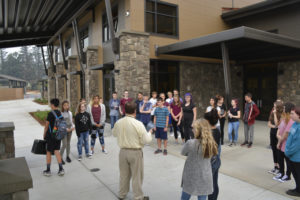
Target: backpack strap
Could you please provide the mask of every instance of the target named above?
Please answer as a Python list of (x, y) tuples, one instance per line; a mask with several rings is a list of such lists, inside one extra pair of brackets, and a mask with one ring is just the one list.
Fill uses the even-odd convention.
[(54, 118), (58, 119), (62, 118), (62, 115), (59, 116), (59, 118), (53, 110), (50, 112), (56, 117)]

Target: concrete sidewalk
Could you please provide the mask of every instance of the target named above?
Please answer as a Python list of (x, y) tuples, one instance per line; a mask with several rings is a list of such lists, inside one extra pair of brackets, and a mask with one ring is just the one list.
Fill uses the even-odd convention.
[[(64, 177), (58, 177), (56, 173), (58, 169), (57, 162), (53, 156), (52, 168), (52, 177), (45, 177), (41, 174), (45, 167), (45, 156), (33, 155), (30, 151), (34, 139), (42, 138), (43, 128), (27, 113), (33, 111), (50, 109), (46, 106), (42, 106), (35, 103), (28, 99), (24, 100), (0, 102), (0, 121), (14, 121), (16, 128), (15, 133), (16, 157), (25, 156), (29, 166), (33, 179), (34, 187), (30, 192), (30, 199), (34, 200), (47, 199), (102, 199), (104, 200), (117, 199), (119, 178), (118, 161), (118, 156), (119, 148), (114, 137), (110, 136), (110, 129), (108, 124), (105, 131), (106, 136), (105, 141), (109, 154), (103, 154), (100, 150), (99, 140), (96, 144), (96, 152), (92, 159), (84, 159), (80, 162), (76, 160), (77, 156), (77, 150), (76, 146), (77, 138), (73, 132), (71, 152), (72, 163), (64, 165), (66, 173)], [(285, 190), (294, 186), (294, 182), (280, 184), (271, 180), (271, 176), (267, 172), (272, 166), (271, 154), (266, 147), (268, 141), (261, 141), (265, 138), (256, 137), (257, 143), (252, 149), (237, 147), (232, 148), (224, 147), (222, 151), (222, 162), (221, 173), (219, 177), (220, 192), (219, 197), (220, 200), (226, 200), (230, 199), (239, 200), (249, 199), (254, 200), (276, 200), (293, 199), (283, 195)], [(182, 172), (185, 160), (179, 154), (182, 145), (174, 145), (174, 139), (170, 136), (169, 156), (158, 155), (154, 155), (155, 145), (155, 140), (151, 145), (144, 148), (145, 170), (145, 175), (143, 188), (146, 195), (155, 200), (171, 200), (180, 199), (181, 190), (180, 186)], [(257, 135), (262, 132), (263, 124), (262, 127), (257, 127)], [(99, 168), (99, 172), (91, 172), (90, 169)], [(132, 199), (131, 191), (127, 199)], [(272, 189), (272, 186), (277, 189)]]

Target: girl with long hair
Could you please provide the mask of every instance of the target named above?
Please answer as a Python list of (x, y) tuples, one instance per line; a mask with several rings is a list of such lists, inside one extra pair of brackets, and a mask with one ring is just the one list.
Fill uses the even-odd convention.
[(87, 111), (86, 113), (86, 104), (84, 103), (79, 103), (78, 107), (77, 108), (75, 119), (75, 126), (76, 132), (78, 139), (77, 147), (78, 149), (78, 161), (81, 161), (82, 159), (82, 147), (84, 144), (84, 147), (87, 159), (88, 158), (90, 158), (89, 149), (89, 134), (91, 130), (92, 126), (90, 115)]
[(192, 96), (190, 93), (186, 93), (185, 96), (185, 98), (182, 106), (183, 114), (184, 128), (184, 132), (183, 130), (185, 141), (186, 141), (192, 138), (194, 138), (194, 135), (192, 131), (192, 125), (195, 120), (196, 120), (197, 112), (196, 107), (193, 102), (192, 100)]
[[(65, 120), (67, 124), (67, 130), (68, 134), (62, 139), (62, 146), (60, 152), (62, 158), (65, 150), (66, 148), (66, 160), (69, 164), (71, 162), (70, 155), (70, 145), (72, 133), (73, 130), (74, 132), (75, 126), (73, 123), (73, 117), (72, 113), (69, 109), (69, 102), (67, 101), (63, 101), (62, 105), (61, 110), (62, 115)], [(64, 160), (62, 159), (62, 164), (65, 164)]]
[(274, 168), (268, 172), (272, 174), (277, 175), (277, 173), (279, 173), (278, 153), (277, 144), (278, 143), (277, 134), (278, 128), (283, 110), (284, 109), (283, 102), (280, 100), (276, 100), (278, 101), (274, 102), (274, 106), (271, 111), (269, 118), (268, 125), (270, 128), (270, 143), (273, 155)]
[(199, 119), (193, 122), (193, 130), (194, 138), (186, 142), (182, 149), (181, 154), (187, 157), (184, 168), (182, 178), (182, 183), (181, 185), (183, 190), (182, 193), (181, 200), (190, 200), (191, 195), (198, 196), (198, 200), (205, 200), (209, 194), (213, 194), (213, 182), (211, 166), (211, 158), (218, 153), (217, 145), (214, 139), (211, 131), (211, 127), (207, 120), (203, 119)]
[(170, 111), (172, 119), (172, 124), (174, 131), (175, 140), (178, 145), (178, 135), (177, 130), (178, 132), (178, 127), (179, 127), (181, 135), (181, 138), (184, 143), (184, 138), (182, 129), (181, 122), (183, 114), (182, 105), (180, 101), (180, 99), (178, 95), (177, 95), (173, 97), (173, 101), (170, 106)]
[[(238, 101), (237, 99), (233, 99), (231, 102), (232, 107), (229, 109), (228, 114), (228, 122), (229, 120), (228, 127), (228, 134), (229, 142), (230, 142), (229, 146), (236, 145), (238, 138), (239, 120), (241, 116), (241, 114), (240, 110), (238, 106)], [(233, 136), (233, 130), (234, 132), (234, 139)]]
[[(290, 166), (290, 162), (289, 158), (285, 156), (284, 151), (285, 153), (285, 147), (287, 138), (289, 134), (290, 129), (294, 122), (291, 118), (290, 115), (291, 111), (296, 107), (293, 103), (288, 102), (284, 104), (284, 111), (281, 118), (281, 121), (278, 127), (277, 135), (278, 143), (277, 142), (278, 155), (279, 171), (278, 175), (273, 178), (273, 179), (278, 181), (280, 182), (284, 182), (290, 180), (291, 173)], [(285, 173), (285, 169), (284, 160), (286, 163), (287, 169)]]

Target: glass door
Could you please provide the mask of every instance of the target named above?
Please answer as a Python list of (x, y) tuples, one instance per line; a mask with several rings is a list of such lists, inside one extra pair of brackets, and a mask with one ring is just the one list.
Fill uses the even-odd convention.
[(104, 98), (103, 96), (104, 103), (106, 107), (106, 112), (108, 119), (109, 117), (109, 101), (112, 97), (112, 94), (115, 90), (115, 84), (113, 70), (105, 70), (104, 73), (104, 78), (103, 82), (104, 88)]
[(277, 99), (277, 63), (271, 64), (263, 64), (249, 65), (244, 67), (244, 93), (250, 92), (253, 96), (253, 100), (257, 105), (260, 110), (260, 114), (257, 119), (262, 120), (268, 120), (269, 115), (271, 110), (273, 106), (273, 102)]

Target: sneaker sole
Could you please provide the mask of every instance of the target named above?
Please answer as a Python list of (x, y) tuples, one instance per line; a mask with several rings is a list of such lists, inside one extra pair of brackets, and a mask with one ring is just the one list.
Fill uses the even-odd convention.
[(63, 174), (58, 174), (58, 176), (64, 176), (64, 172)]
[(42, 174), (46, 177), (50, 177), (52, 175), (50, 174)]

